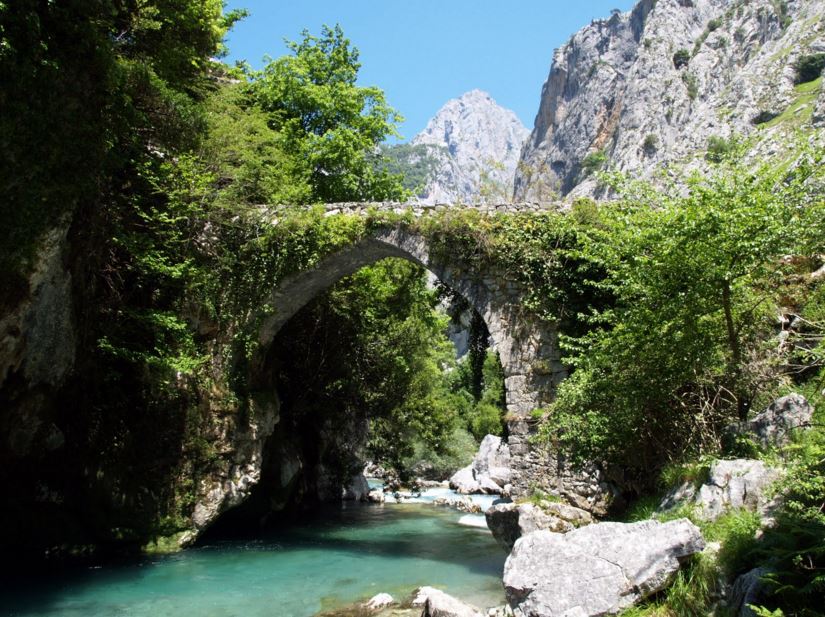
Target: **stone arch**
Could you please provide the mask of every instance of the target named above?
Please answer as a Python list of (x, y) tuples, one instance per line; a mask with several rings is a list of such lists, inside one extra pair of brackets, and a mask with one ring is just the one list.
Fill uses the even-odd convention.
[(523, 305), (526, 289), (494, 268), (480, 270), (456, 259), (448, 259), (431, 249), (426, 237), (400, 226), (381, 230), (323, 259), (314, 267), (287, 277), (271, 293), (268, 304), (273, 311), (262, 320), (258, 333), (258, 350), (247, 366), (247, 393), (252, 413), (237, 417), (222, 429), (232, 434), (227, 440), (236, 446), (225, 466), (201, 487), (192, 518), (194, 530), (181, 541), (184, 545), (196, 537), (222, 513), (246, 500), (251, 490), (260, 480), (265, 441), (279, 422), (279, 406), (272, 377), (266, 370), (266, 357), (277, 332), (308, 302), (342, 278), (384, 258), (393, 257), (406, 259), (425, 268), (463, 297), (482, 317), (500, 356), (505, 379), (508, 437), (513, 475), (513, 496), (525, 495), (537, 487), (561, 494), (574, 504), (596, 511), (603, 510), (607, 486), (594, 466), (581, 470), (573, 469), (561, 456), (532, 449), (528, 441), (532, 430), (530, 412), (551, 402), (557, 385), (567, 374), (560, 360), (555, 328), (531, 314)]
[(263, 320), (258, 335), (259, 359), (253, 363), (252, 387), (263, 383), (255, 373), (256, 367), (263, 366), (263, 357), (278, 332), (303, 306), (339, 280), (365, 266), (389, 257), (403, 258), (422, 266), (465, 299), (483, 318), (495, 347), (500, 356), (504, 374), (511, 450), (515, 456), (527, 451), (526, 437), (530, 411), (551, 402), (556, 385), (567, 375), (559, 359), (556, 331), (550, 325), (536, 320), (523, 307), (524, 291), (520, 285), (495, 270), (478, 271), (457, 260), (446, 260), (432, 251), (426, 238), (399, 226), (378, 232), (321, 260), (316, 266), (288, 277), (274, 290), (269, 299), (269, 306), (275, 311)]

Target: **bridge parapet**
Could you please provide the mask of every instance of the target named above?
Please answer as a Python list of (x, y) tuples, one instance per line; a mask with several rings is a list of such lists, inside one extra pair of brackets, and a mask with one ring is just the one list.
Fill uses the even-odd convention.
[(276, 214), (289, 210), (309, 210), (315, 207), (322, 207), (327, 216), (344, 214), (365, 216), (373, 212), (385, 212), (397, 214), (403, 214), (411, 212), (413, 216), (420, 217), (449, 210), (459, 209), (464, 211), (473, 210), (485, 215), (529, 213), (536, 213), (561, 210), (565, 205), (561, 202), (527, 202), (505, 203), (482, 203), (470, 204), (456, 203), (452, 204), (448, 203), (427, 204), (415, 202), (341, 202), (324, 204), (320, 206), (306, 205), (297, 206), (291, 205), (282, 205), (262, 206), (266, 211)]

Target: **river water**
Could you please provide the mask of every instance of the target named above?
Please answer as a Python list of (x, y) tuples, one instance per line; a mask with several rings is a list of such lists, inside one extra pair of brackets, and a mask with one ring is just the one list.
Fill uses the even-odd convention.
[(480, 517), (428, 504), (442, 488), (401, 504), (345, 504), (301, 524), (249, 540), (216, 541), (169, 556), (149, 558), (136, 563), (99, 567), (22, 584), (11, 590), (0, 588), (0, 615), (51, 617), (235, 617), (310, 617), (320, 611), (333, 609), (385, 592), (403, 600), (416, 586), (432, 585), (483, 608), (504, 603), (501, 575), (506, 554), (479, 523)]

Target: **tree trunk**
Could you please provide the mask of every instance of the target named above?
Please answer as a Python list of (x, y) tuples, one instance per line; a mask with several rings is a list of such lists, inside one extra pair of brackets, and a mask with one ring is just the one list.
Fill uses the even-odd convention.
[(731, 387), (731, 392), (733, 393), (737, 403), (737, 413), (739, 420), (743, 421), (747, 419), (749, 404), (748, 399), (740, 389), (741, 367), (742, 356), (741, 349), (736, 328), (734, 322), (732, 311), (730, 281), (724, 280), (722, 288), (722, 298), (730, 355), (730, 366), (729, 370), (732, 382)]

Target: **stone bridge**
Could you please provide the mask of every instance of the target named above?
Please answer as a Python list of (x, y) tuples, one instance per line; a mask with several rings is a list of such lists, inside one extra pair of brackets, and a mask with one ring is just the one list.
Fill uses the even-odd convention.
[[(535, 488), (551, 489), (572, 496), (581, 505), (592, 507), (602, 494), (592, 475), (575, 473), (560, 458), (541, 455), (530, 447), (531, 412), (552, 402), (557, 384), (567, 375), (560, 361), (556, 330), (552, 324), (538, 319), (523, 307), (524, 288), (495, 267), (479, 270), (453, 258), (447, 258), (431, 250), (427, 240), (402, 223), (380, 231), (324, 259), (313, 268), (288, 277), (272, 293), (269, 302), (272, 312), (263, 320), (258, 337), (260, 354), (253, 366), (264, 366), (263, 359), (278, 331), (309, 301), (341, 279), (368, 265), (388, 257), (403, 258), (422, 266), (464, 299), (483, 318), (500, 359), (505, 377), (508, 437), (514, 475), (513, 489), (516, 494), (523, 495)], [(345, 203), (325, 205), (326, 215), (353, 214), (365, 215), (375, 211), (410, 212), (417, 217), (456, 206), (388, 203)], [(509, 204), (458, 206), (464, 209), (474, 209), (485, 215), (536, 212), (557, 206), (551, 204), (522, 203)], [(252, 386), (260, 388), (261, 394), (272, 387), (266, 374), (255, 376), (253, 367)]]

